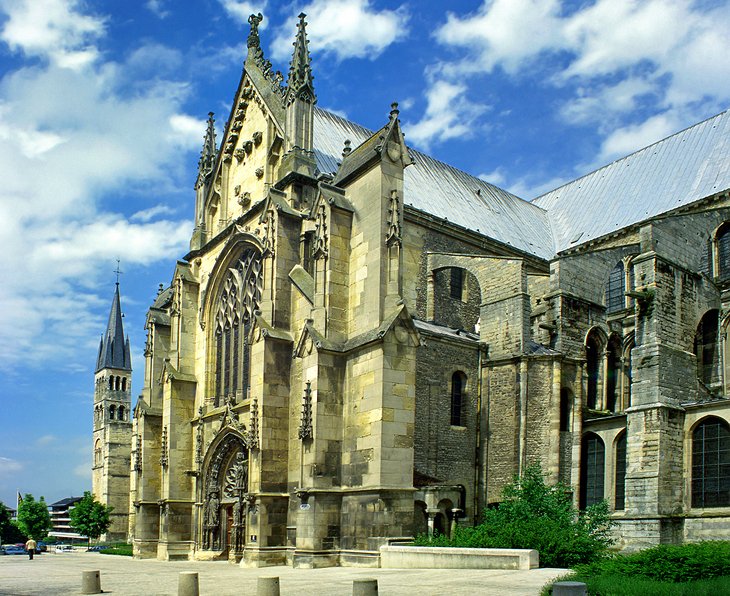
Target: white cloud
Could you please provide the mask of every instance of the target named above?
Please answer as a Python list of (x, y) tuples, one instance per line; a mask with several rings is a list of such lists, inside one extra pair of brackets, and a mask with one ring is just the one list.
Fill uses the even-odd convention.
[[(267, 0), (252, 1), (242, 0), (218, 0), (229, 15), (233, 17), (241, 24), (247, 24), (250, 14), (266, 13)], [(265, 28), (267, 24), (265, 19), (261, 24), (260, 28)]]
[(598, 0), (573, 6), (558, 0), (484, 0), (477, 12), (463, 17), (451, 13), (435, 35), (440, 44), (461, 50), (461, 57), (437, 64), (438, 77), (462, 83), (465, 74), (490, 73), (499, 68), (510, 77), (523, 81), (539, 76), (537, 84), (563, 88), (573, 95), (558, 112), (570, 124), (595, 123), (603, 136), (617, 127), (630, 127), (605, 140), (603, 155), (609, 155), (621, 147), (634, 147), (630, 139), (653, 138), (664, 127), (660, 124), (674, 119), (679, 127), (689, 124), (699, 116), (725, 107), (730, 96), (730, 62), (725, 60), (726, 32), (730, 25), (730, 2), (711, 3), (688, 0)]
[(619, 129), (609, 134), (602, 144), (599, 162), (603, 163), (614, 158), (620, 157), (663, 139), (678, 130), (681, 126), (681, 122), (675, 113), (665, 112), (654, 116), (636, 125), (630, 125)]
[(90, 457), (87, 460), (73, 468), (74, 475), (87, 480), (90, 482), (91, 478), (92, 462)]
[(404, 124), (404, 129), (410, 142), (426, 149), (434, 142), (440, 142), (459, 137), (467, 138), (476, 133), (474, 123), (478, 116), (487, 110), (486, 106), (473, 103), (466, 96), (467, 87), (463, 84), (449, 82), (442, 80), (438, 80), (431, 85), (426, 93), (427, 106), (423, 118), (417, 122)]
[(130, 216), (130, 220), (133, 221), (148, 222), (161, 215), (169, 215), (174, 214), (175, 210), (168, 205), (163, 204), (159, 204), (152, 207), (137, 212)]
[(197, 145), (202, 147), (204, 136), (206, 129), (206, 121), (194, 118), (186, 114), (174, 114), (169, 118), (169, 122), (171, 133), (171, 138), (182, 146), (193, 147)]
[[(108, 296), (98, 297), (95, 286), (101, 268), (108, 272), (117, 256), (128, 266), (142, 266), (178, 255), (188, 244), (191, 222), (172, 217), (175, 212), (159, 202), (162, 195), (181, 192), (183, 152), (200, 150), (205, 123), (183, 113), (182, 104), (190, 91), (187, 84), (165, 77), (159, 68), (148, 72), (141, 67), (143, 46), (124, 63), (96, 60), (76, 70), (65, 67), (50, 45), (44, 47), (36, 29), (70, 36), (61, 45), (67, 59), (78, 47), (100, 57), (90, 41), (103, 34), (102, 19), (81, 14), (76, 2), (57, 3), (46, 0), (36, 3), (49, 11), (38, 23), (28, 23), (28, 14), (36, 15), (35, 5), (7, 2), (0, 5), (9, 15), (0, 40), (33, 56), (45, 55), (49, 60), (3, 74), (0, 80), (0, 175), (4, 181), (0, 193), (0, 242), (9, 249), (0, 263), (0, 305), (0, 368), (10, 372), (17, 363), (42, 363), (47, 367), (77, 353), (78, 345), (94, 345), (99, 330), (95, 312), (108, 308)], [(133, 220), (104, 206), (105, 196), (122, 193), (139, 204)], [(175, 51), (159, 53), (168, 61), (176, 59)], [(65, 365), (72, 368), (76, 363), (66, 359)]]
[(503, 167), (499, 167), (491, 172), (484, 173), (477, 175), (478, 178), (496, 186), (501, 187), (507, 183), (507, 173)]
[(23, 469), (23, 466), (18, 461), (8, 458), (0, 456), (0, 475), (4, 475), (17, 472)]
[(20, 51), (29, 56), (41, 57), (67, 68), (80, 68), (93, 62), (98, 57), (98, 50), (90, 44), (104, 32), (104, 20), (95, 16), (81, 14), (78, 10), (80, 3), (76, 0), (1, 0), (0, 8), (8, 17), (0, 34), (0, 38), (13, 50)]
[(35, 441), (36, 445), (40, 447), (45, 447), (52, 443), (56, 440), (55, 436), (51, 434), (47, 434), (40, 437)]
[(655, 88), (652, 82), (636, 77), (631, 77), (612, 85), (577, 86), (574, 97), (560, 107), (560, 114), (566, 123), (571, 124), (593, 122), (600, 113), (601, 121), (605, 130), (614, 128), (614, 118), (632, 112), (637, 106), (638, 100), (643, 96), (654, 95)]
[[(394, 10), (378, 10), (371, 6), (370, 0), (315, 0), (301, 9), (307, 16), (308, 27), (307, 32), (313, 54), (331, 54), (340, 60), (351, 58), (364, 58), (375, 59), (390, 45), (406, 37), (408, 33), (408, 24), (409, 16), (404, 6)], [(292, 44), (296, 31), (294, 23), (289, 23), (279, 29), (273, 44), (273, 58), (279, 61), (287, 61), (291, 58)]]
[(170, 11), (166, 9), (166, 0), (148, 0), (145, 5), (146, 8), (161, 19), (165, 19), (170, 15)]
[(475, 15), (462, 18), (452, 13), (448, 14), (446, 23), (437, 30), (436, 37), (441, 44), (467, 48), (471, 57), (458, 64), (459, 72), (480, 71), (489, 72), (498, 65), (508, 72), (516, 74), (524, 62), (548, 50), (561, 46), (558, 15), (561, 7), (557, 0), (486, 0)]

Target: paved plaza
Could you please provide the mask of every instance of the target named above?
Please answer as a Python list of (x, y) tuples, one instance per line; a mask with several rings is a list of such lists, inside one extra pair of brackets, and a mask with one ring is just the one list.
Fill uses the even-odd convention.
[(456, 594), (461, 595), (536, 596), (543, 585), (567, 571), (558, 569), (539, 569), (527, 571), (485, 570), (417, 570), (342, 568), (330, 568), (311, 570), (280, 567), (244, 569), (226, 562), (162, 562), (155, 560), (135, 560), (128, 557), (104, 555), (84, 551), (63, 554), (45, 553), (31, 561), (25, 556), (0, 556), (0, 595), (27, 596), (51, 596), (81, 593), (81, 578), (83, 570), (100, 570), (102, 592), (115, 595), (177, 595), (179, 573), (183, 571), (198, 571), (201, 596), (255, 595), (258, 576), (279, 576), (281, 596), (347, 596), (351, 594), (353, 579), (377, 578), (380, 596), (412, 595), (427, 596)]

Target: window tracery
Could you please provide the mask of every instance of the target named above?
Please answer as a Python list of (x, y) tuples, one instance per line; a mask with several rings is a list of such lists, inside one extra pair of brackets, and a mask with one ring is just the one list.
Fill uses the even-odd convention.
[(246, 249), (227, 274), (221, 289), (215, 312), (214, 334), (215, 356), (215, 405), (221, 405), (223, 397), (231, 395), (246, 395), (249, 383), (250, 345), (251, 327), (255, 313), (261, 299), (262, 287), (262, 265), (260, 255), (252, 249)]

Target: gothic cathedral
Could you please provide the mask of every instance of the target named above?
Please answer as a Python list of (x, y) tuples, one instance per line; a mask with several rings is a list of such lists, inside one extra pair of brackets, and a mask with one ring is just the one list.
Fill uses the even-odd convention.
[(195, 188), (195, 224), (188, 254), (176, 263), (169, 287), (162, 287), (148, 312), (143, 388), (129, 424), (129, 350), (122, 337), (118, 289), (96, 369), (94, 486), (96, 493), (117, 498), (115, 446), (125, 441), (130, 451), (129, 528), (136, 556), (163, 559), (226, 559), (250, 566), (379, 565), (379, 547), (427, 532), (449, 533), (456, 524), (475, 524), (484, 508), (500, 500), (503, 486), (532, 463), (540, 463), (549, 480), (566, 482), (580, 508), (606, 498), (618, 526), (619, 545), (625, 548), (726, 536), (730, 523), (730, 346), (730, 112), (724, 112), (529, 202), (405, 146), (396, 103), (375, 133), (317, 107), (304, 16), (300, 15), (287, 79), (265, 57), (259, 41), (260, 14), (251, 16), (246, 62), (219, 145), (210, 113)]

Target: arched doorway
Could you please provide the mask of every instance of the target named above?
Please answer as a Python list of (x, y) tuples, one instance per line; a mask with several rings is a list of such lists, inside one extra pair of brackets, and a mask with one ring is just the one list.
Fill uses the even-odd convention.
[(220, 551), (223, 555), (227, 552), (229, 557), (241, 555), (245, 546), (246, 526), (246, 514), (248, 498), (248, 449), (244, 439), (234, 432), (230, 432), (215, 447), (206, 467), (203, 499), (204, 503), (201, 522), (202, 538), (199, 545), (202, 549)]

